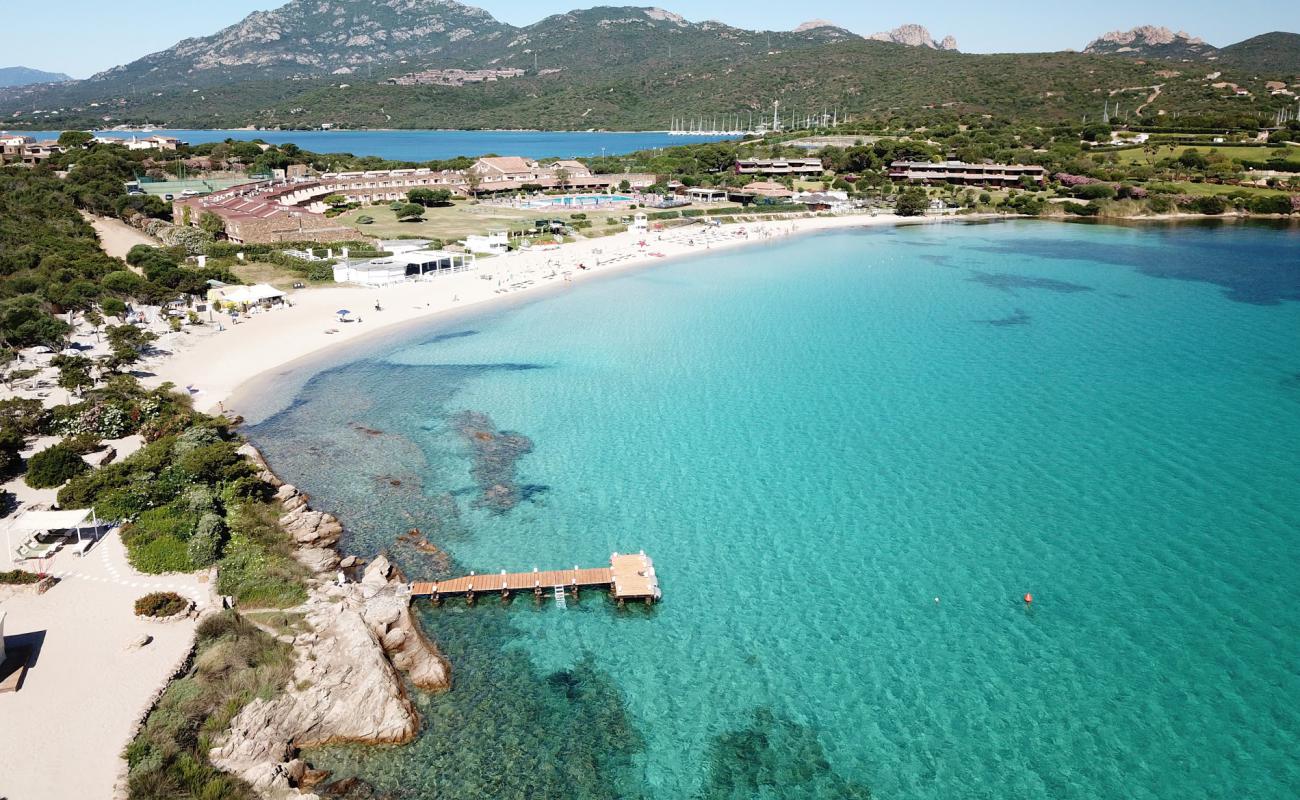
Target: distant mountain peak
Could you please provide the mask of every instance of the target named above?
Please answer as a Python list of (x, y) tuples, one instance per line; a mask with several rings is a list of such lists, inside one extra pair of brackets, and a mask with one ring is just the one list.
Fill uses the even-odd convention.
[(685, 18), (677, 14), (658, 7), (652, 7), (644, 9), (644, 14), (651, 19), (658, 21), (665, 21), (673, 23), (680, 26), (684, 26), (689, 24)]
[(866, 37), (871, 40), (891, 42), (908, 46), (919, 47), (926, 47), (939, 50), (958, 50), (957, 40), (951, 35), (945, 37), (942, 41), (938, 41), (933, 38), (927, 28), (918, 24), (906, 24), (889, 31), (876, 33)]
[(793, 29), (793, 33), (802, 33), (822, 28), (838, 28), (841, 27), (832, 22), (824, 19), (812, 19), (802, 23)]

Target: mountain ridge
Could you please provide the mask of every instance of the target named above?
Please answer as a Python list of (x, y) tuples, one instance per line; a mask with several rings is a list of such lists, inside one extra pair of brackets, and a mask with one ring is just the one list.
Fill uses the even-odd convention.
[(35, 84), (67, 82), (73, 80), (68, 74), (49, 72), (23, 66), (13, 66), (11, 67), (0, 67), (0, 87), (21, 87)]
[[(959, 53), (952, 37), (938, 42), (919, 24), (865, 37), (822, 19), (785, 31), (754, 31), (711, 20), (696, 22), (658, 7), (602, 6), (554, 14), (522, 28), (500, 22), (486, 11), (451, 0), (293, 0), (276, 10), (255, 12), (236, 24), (73, 83), (0, 91), (0, 113), (12, 127), (182, 123), (181, 127), (306, 127), (323, 125), (377, 127), (655, 128), (684, 115), (740, 113), (756, 121), (770, 116), (772, 104), (809, 115), (822, 109), (886, 115), (944, 110), (1076, 120), (1094, 113), (1102, 98), (1169, 82), (1171, 70), (1186, 86), (1167, 85), (1148, 112), (1184, 114), (1208, 109), (1233, 114), (1275, 110), (1262, 81), (1254, 88), (1261, 105), (1223, 107), (1223, 94), (1201, 78), (1160, 60), (1148, 65), (1131, 47), (1191, 42), (1191, 37), (1157, 29), (1101, 37), (1124, 54), (1036, 53), (992, 55)], [(1264, 36), (1242, 51), (1263, 63), (1287, 63), (1293, 33)], [(473, 69), (488, 77), (471, 84), (438, 84), (438, 74)], [(1231, 80), (1244, 85), (1254, 78), (1234, 73)]]

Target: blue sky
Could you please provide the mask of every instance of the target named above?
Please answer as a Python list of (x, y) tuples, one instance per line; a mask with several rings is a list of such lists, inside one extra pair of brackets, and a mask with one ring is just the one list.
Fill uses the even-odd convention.
[[(936, 38), (954, 34), (965, 52), (998, 52), (1082, 48), (1090, 39), (1106, 31), (1150, 24), (1185, 30), (1220, 47), (1273, 29), (1300, 32), (1300, 3), (1293, 0), (1242, 0), (1228, 4), (1206, 0), (1094, 0), (1087, 2), (1004, 0), (995, 4), (956, 0), (934, 0), (916, 4), (854, 0), (815, 0), (805, 3), (722, 0), (650, 0), (639, 5), (659, 5), (693, 20), (715, 19), (744, 28), (786, 30), (810, 18), (823, 18), (863, 34), (915, 21), (928, 27)], [(235, 22), (251, 11), (283, 5), (275, 0), (233, 0), (153, 6), (107, 3), (102, 0), (61, 0), (46, 13), (6, 13), (0, 37), (0, 66), (20, 65), (68, 73), (78, 78), (165, 48), (186, 37), (206, 35)], [(545, 16), (596, 3), (567, 0), (485, 0), (478, 4), (503, 21), (517, 25), (529, 24)]]

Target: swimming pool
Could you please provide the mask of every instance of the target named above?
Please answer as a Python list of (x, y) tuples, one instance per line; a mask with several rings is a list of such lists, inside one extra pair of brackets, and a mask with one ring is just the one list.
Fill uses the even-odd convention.
[(527, 205), (534, 208), (553, 207), (559, 206), (564, 207), (593, 207), (615, 205), (633, 202), (633, 198), (625, 195), (601, 195), (573, 195), (543, 198), (529, 201)]

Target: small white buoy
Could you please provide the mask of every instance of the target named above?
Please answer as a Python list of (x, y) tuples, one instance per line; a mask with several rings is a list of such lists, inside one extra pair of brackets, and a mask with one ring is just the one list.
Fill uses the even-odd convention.
[(937, 595), (934, 599), (935, 604), (939, 604), (940, 603), (940, 599)]

